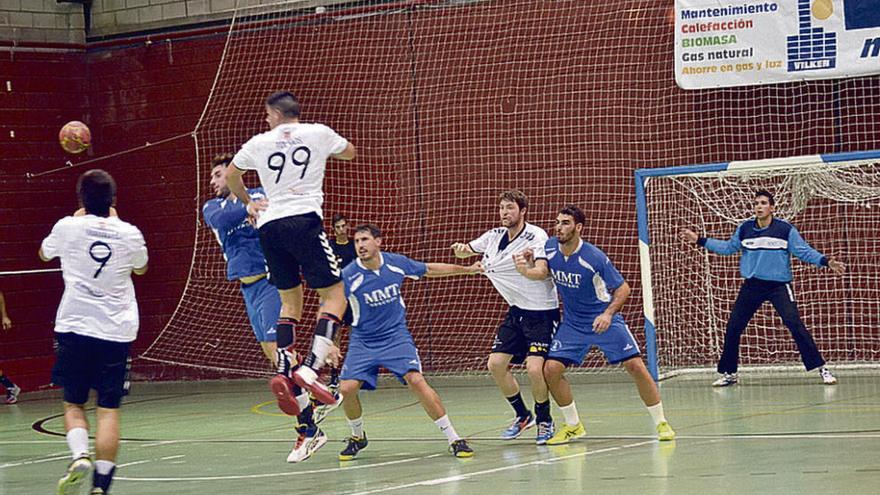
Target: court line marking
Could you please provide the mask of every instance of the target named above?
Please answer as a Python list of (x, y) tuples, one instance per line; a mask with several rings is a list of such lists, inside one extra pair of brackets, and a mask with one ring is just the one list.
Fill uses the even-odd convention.
[(517, 469), (530, 466), (544, 465), (576, 458), (606, 453), (624, 449), (633, 448), (655, 443), (658, 441), (650, 440), (631, 444), (572, 454), (551, 459), (536, 460), (523, 463), (509, 465), (496, 468), (488, 469), (446, 477), (437, 478), (425, 480), (393, 486), (358, 492), (350, 492), (349, 495), (367, 495), (387, 492), (422, 486), (434, 486), (454, 482), (462, 481), (472, 477)]
[(167, 456), (154, 459), (148, 459), (139, 461), (135, 461), (127, 463), (117, 465), (118, 468), (126, 467), (130, 466), (143, 464), (153, 462), (183, 458), (186, 455), (175, 455), (173, 456)]
[[(719, 439), (784, 439), (788, 438), (797, 439), (847, 439), (880, 438), (880, 432), (866, 431), (856, 432), (783, 433), (746, 433), (724, 434), (696, 434), (688, 435), (680, 434), (676, 435), (677, 440)], [(168, 445), (210, 443), (290, 443), (292, 439), (253, 439), (241, 438), (239, 439), (180, 439), (158, 440), (123, 439), (120, 443), (141, 443), (143, 447), (152, 447)], [(369, 438), (375, 442), (447, 442), (444, 438), (436, 437), (402, 437), (398, 438), (384, 437)], [(647, 440), (656, 439), (655, 435), (589, 435), (585, 440)], [(531, 443), (531, 439), (523, 439), (511, 441), (497, 437), (465, 436), (467, 440), (483, 442), (494, 442), (506, 444), (516, 444)], [(65, 440), (8, 440), (0, 441), (0, 445), (55, 444), (64, 444)], [(331, 443), (344, 443), (345, 439), (330, 440)]]
[(198, 477), (150, 478), (143, 478), (115, 476), (115, 480), (132, 481), (163, 482), (198, 481), (212, 481), (227, 480), (250, 479), (289, 476), (296, 476), (312, 474), (317, 474), (337, 472), (345, 470), (358, 470), (413, 462), (438, 457), (445, 454), (439, 454), (403, 459), (365, 465), (319, 469), (304, 471), (270, 473), (247, 475), (234, 475), (222, 476)]
[(22, 461), (7, 463), (0, 465), (0, 469), (36, 464), (47, 462), (51, 462), (64, 459), (71, 460), (71, 455), (69, 451), (48, 454), (48, 457), (35, 458), (27, 459)]

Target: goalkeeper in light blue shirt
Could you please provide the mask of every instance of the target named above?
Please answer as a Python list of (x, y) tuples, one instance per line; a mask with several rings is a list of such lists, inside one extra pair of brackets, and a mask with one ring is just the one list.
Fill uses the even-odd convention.
[[(258, 231), (249, 223), (246, 208), (230, 191), (226, 184), (226, 168), (232, 160), (232, 154), (220, 154), (213, 159), (210, 184), (216, 196), (204, 204), (202, 211), (206, 223), (213, 231), (222, 249), (227, 265), (227, 280), (239, 280), (249, 319), (255, 336), (268, 360), (274, 365), (276, 354), (276, 326), (281, 308), (281, 301), (276, 288), (270, 283), (265, 258), (260, 244)], [(253, 201), (265, 200), (265, 195), (261, 187), (247, 190)]]
[(808, 244), (793, 225), (783, 220), (774, 218), (775, 202), (773, 195), (764, 189), (755, 192), (754, 203), (755, 218), (741, 223), (728, 241), (702, 237), (687, 228), (682, 231), (681, 237), (685, 242), (694, 243), (718, 254), (727, 255), (741, 252), (740, 271), (744, 281), (733, 307), (726, 329), (723, 350), (717, 370), (722, 375), (712, 386), (722, 387), (736, 384), (741, 334), (764, 301), (770, 301), (793, 336), (805, 367), (808, 371), (818, 368), (824, 384), (835, 385), (838, 381), (827, 368), (814, 340), (800, 318), (791, 283), (792, 279), (790, 256), (793, 255), (805, 262), (821, 267), (826, 267), (838, 274), (844, 273), (845, 265), (841, 262), (823, 255)]

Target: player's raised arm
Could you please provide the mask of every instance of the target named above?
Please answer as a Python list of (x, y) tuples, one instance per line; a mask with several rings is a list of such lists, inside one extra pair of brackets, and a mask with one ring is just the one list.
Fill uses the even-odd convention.
[(349, 141), (347, 145), (342, 152), (335, 154), (331, 155), (333, 158), (341, 160), (348, 161), (353, 160), (357, 155), (356, 149), (354, 145)]
[(426, 263), (427, 269), (424, 277), (435, 278), (464, 275), (471, 275), (483, 273), (484, 269), (481, 262), (476, 262), (467, 266), (443, 263)]
[(464, 259), (474, 256), (478, 254), (471, 248), (469, 244), (457, 242), (458, 243), (454, 243), (450, 246), (454, 253), (457, 258)]
[(546, 259), (541, 259), (535, 260), (533, 249), (526, 249), (513, 255), (513, 261), (518, 272), (524, 276), (532, 280), (545, 280), (549, 275), (549, 269)]

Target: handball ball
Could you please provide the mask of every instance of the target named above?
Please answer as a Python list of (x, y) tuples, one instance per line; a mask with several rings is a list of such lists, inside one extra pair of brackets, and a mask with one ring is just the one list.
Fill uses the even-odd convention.
[(83, 123), (79, 121), (71, 121), (64, 125), (59, 132), (59, 141), (62, 148), (67, 152), (73, 154), (77, 154), (83, 152), (90, 146), (91, 140), (91, 134), (89, 128)]

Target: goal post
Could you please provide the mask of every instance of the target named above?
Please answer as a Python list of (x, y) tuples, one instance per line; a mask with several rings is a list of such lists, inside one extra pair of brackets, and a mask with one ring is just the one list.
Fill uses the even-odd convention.
[[(756, 190), (767, 189), (776, 196), (776, 217), (791, 221), (813, 247), (827, 255), (837, 255), (847, 266), (847, 272), (839, 277), (796, 260), (792, 260), (793, 283), (802, 318), (827, 361), (834, 364), (880, 366), (880, 276), (875, 271), (880, 244), (876, 235), (880, 228), (880, 150), (647, 169), (634, 171), (640, 265), (648, 367), (655, 380), (690, 370), (713, 370), (720, 354), (727, 318), (742, 280), (738, 268), (739, 255), (726, 257), (685, 245), (679, 238), (679, 231), (687, 227), (706, 237), (728, 239), (739, 223), (753, 216), (752, 201)], [(742, 338), (740, 361), (745, 368), (772, 369), (801, 367), (797, 351), (781, 321), (768, 303), (756, 314)]]

